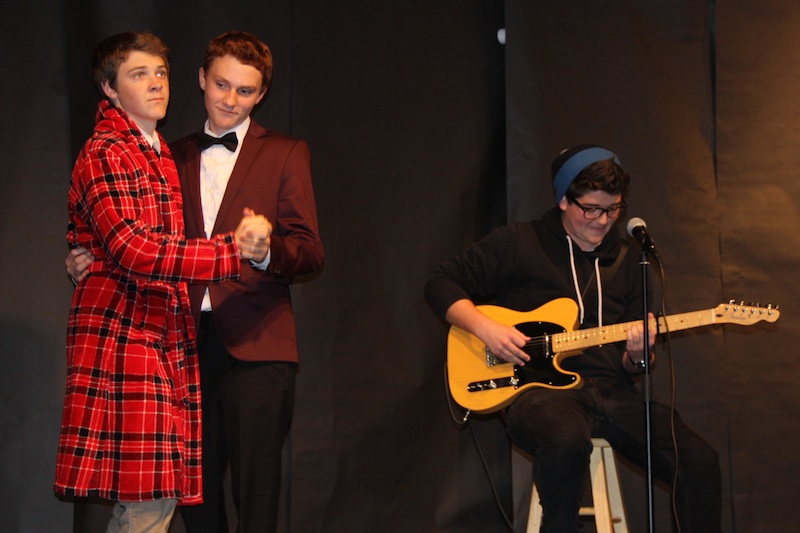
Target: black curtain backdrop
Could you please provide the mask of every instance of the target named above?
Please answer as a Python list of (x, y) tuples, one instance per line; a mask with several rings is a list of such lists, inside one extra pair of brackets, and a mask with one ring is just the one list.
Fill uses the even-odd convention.
[[(723, 531), (788, 531), (797, 526), (798, 510), (791, 502), (797, 497), (794, 441), (798, 434), (798, 393), (793, 386), (798, 364), (788, 356), (798, 339), (793, 314), (795, 285), (781, 278), (792, 277), (798, 259), (792, 231), (777, 233), (797, 223), (794, 171), (798, 141), (796, 100), (799, 64), (793, 34), (800, 12), (793, 2), (769, 1), (755, 5), (725, 0), (709, 3), (677, 0), (672, 2), (566, 1), (543, 3), (508, 0), (507, 9), (508, 218), (521, 221), (551, 205), (552, 194), (547, 177), (550, 160), (563, 147), (586, 142), (603, 144), (615, 150), (634, 179), (628, 214), (644, 218), (664, 260), (666, 306), (668, 314), (710, 308), (730, 299), (781, 305), (783, 316), (777, 324), (715, 327), (674, 335), (672, 347), (676, 404), (683, 417), (719, 450), (723, 471)], [(646, 486), (640, 471), (623, 466), (623, 487), (632, 531), (646, 531)], [(665, 402), (671, 398), (670, 361), (662, 345), (654, 379), (655, 397)], [(668, 492), (656, 490), (656, 524), (659, 530), (669, 529)]]
[(724, 348), (715, 355), (724, 362), (728, 385), (723, 395), (730, 418), (729, 441), (733, 517), (741, 531), (787, 531), (800, 521), (800, 509), (797, 505), (799, 468), (795, 443), (800, 432), (800, 396), (795, 379), (800, 372), (800, 362), (795, 356), (798, 344), (797, 305), (800, 289), (796, 280), (800, 246), (797, 169), (800, 164), (800, 100), (800, 51), (794, 30), (800, 23), (800, 10), (793, 1), (776, 1), (757, 6), (741, 0), (717, 3), (717, 201), (719, 205), (721, 278), (728, 295), (756, 291), (757, 297), (781, 302), (784, 321), (770, 334), (726, 330)]
[[(6, 8), (0, 22), (4, 46), (0, 92), (6, 126), (0, 135), (4, 174), (0, 274), (0, 530), (27, 532), (97, 531), (106, 507), (58, 500), (51, 491), (64, 381), (65, 323), (72, 287), (63, 270), (66, 192), (73, 159), (92, 128), (97, 98), (88, 73), (89, 53), (102, 37), (128, 29), (154, 31), (170, 45), (172, 100), (162, 132), (169, 141), (201, 128), (204, 115), (196, 74), (208, 39), (231, 28), (255, 32), (272, 47), (276, 78), (256, 119), (268, 127), (309, 140), (326, 261), (323, 272), (294, 285), (302, 358), (295, 420), (286, 453), (287, 483), (284, 530), (298, 532), (507, 532), (503, 514), (524, 521), (530, 464), (510, 448), (499, 416), (479, 417), (463, 428), (450, 412), (443, 380), (446, 329), (421, 300), (424, 280), (436, 265), (498, 224), (534, 217), (552, 204), (548, 162), (564, 147), (589, 141), (615, 149), (634, 179), (629, 215), (644, 217), (665, 261), (667, 310), (671, 313), (710, 308), (730, 298), (781, 305), (782, 319), (774, 325), (710, 327), (673, 336), (676, 405), (685, 419), (718, 448), (724, 469), (724, 531), (791, 531), (800, 520), (796, 439), (800, 433), (794, 310), (798, 212), (795, 175), (800, 121), (798, 27), (800, 8), (790, 0), (689, 2), (599, 0), (347, 2), (242, 0), (231, 7), (208, 0), (128, 3), (78, 0), (58, 3), (32, 0)], [(640, 470), (622, 464), (623, 487), (632, 531), (645, 531), (645, 485)], [(656, 397), (669, 400), (671, 385), (667, 348), (661, 345), (654, 381)], [(657, 529), (670, 530), (667, 491), (657, 488)], [(507, 27), (507, 45), (498, 44), (496, 31)], [(184, 530), (178, 517), (172, 533)]]

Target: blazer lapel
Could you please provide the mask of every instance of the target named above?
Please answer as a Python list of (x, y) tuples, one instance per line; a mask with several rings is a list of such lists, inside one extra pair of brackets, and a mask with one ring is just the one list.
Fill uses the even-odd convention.
[(227, 185), (216, 219), (213, 233), (216, 234), (220, 233), (222, 227), (230, 227), (230, 224), (225, 224), (225, 221), (229, 215), (237, 221), (242, 217), (242, 213), (230, 213), (231, 207), (241, 185), (255, 159), (260, 147), (259, 137), (261, 128), (252, 121), (250, 127), (245, 135), (240, 152)]

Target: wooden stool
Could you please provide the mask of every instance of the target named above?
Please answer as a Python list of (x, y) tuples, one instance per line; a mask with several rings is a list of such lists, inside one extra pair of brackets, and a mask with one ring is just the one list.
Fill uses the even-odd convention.
[[(599, 438), (592, 438), (593, 449), (590, 458), (590, 469), (593, 507), (580, 507), (580, 516), (594, 516), (595, 520), (597, 533), (627, 533), (628, 531), (613, 449), (605, 439)], [(534, 483), (532, 491), (527, 529), (527, 533), (539, 533), (542, 517), (542, 509), (540, 504), (538, 491)]]

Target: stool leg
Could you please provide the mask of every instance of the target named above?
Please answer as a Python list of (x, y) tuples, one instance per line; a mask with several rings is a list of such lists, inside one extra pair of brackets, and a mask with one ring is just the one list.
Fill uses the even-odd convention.
[[(580, 507), (580, 516), (594, 516), (597, 533), (628, 533), (627, 525), (613, 448), (603, 439), (592, 439), (593, 447), (590, 457), (590, 474), (592, 489), (592, 507)], [(534, 483), (532, 489), (526, 533), (536, 533), (540, 531), (543, 512), (537, 487)]]
[(617, 467), (613, 449), (610, 447), (603, 447), (603, 451), (608, 490), (608, 496), (610, 511), (614, 529), (614, 533), (628, 533), (624, 504), (622, 499)]
[(597, 533), (614, 533), (608, 497), (605, 463), (605, 459), (601, 447), (594, 446), (590, 458), (590, 466), (592, 489), (592, 496)]
[(537, 533), (540, 531), (543, 512), (540, 502), (538, 490), (535, 484), (533, 484), (532, 489), (526, 533)]

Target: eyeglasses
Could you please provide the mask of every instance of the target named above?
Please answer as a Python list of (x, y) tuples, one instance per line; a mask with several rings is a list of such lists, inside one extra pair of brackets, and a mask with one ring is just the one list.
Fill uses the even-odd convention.
[(607, 208), (595, 207), (586, 207), (582, 205), (575, 199), (568, 200), (581, 209), (585, 218), (589, 220), (595, 220), (600, 218), (605, 213), (609, 219), (616, 219), (627, 206), (623, 203), (613, 205)]

